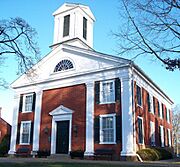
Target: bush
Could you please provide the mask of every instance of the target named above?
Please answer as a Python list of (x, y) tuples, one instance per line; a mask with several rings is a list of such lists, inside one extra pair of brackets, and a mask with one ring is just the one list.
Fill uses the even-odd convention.
[(80, 150), (76, 150), (78, 151), (72, 151), (71, 150), (70, 155), (72, 159), (76, 157), (83, 159), (84, 157), (84, 151)]
[(37, 156), (40, 158), (50, 156), (50, 151), (46, 150), (41, 150), (37, 152)]
[(138, 153), (142, 159), (142, 160), (147, 161), (154, 161), (158, 160), (171, 159), (173, 157), (171, 153), (165, 149), (161, 148), (147, 148), (145, 149), (144, 149), (137, 151), (137, 155)]
[(10, 147), (10, 135), (5, 135), (0, 144), (0, 156), (4, 156), (7, 155), (8, 152)]

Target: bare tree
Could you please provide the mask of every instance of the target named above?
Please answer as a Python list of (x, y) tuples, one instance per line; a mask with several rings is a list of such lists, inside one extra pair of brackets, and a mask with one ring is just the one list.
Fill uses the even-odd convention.
[(153, 57), (159, 60), (164, 64), (167, 69), (172, 71), (176, 69), (180, 69), (180, 1), (176, 0), (120, 0), (121, 8), (120, 7), (121, 26), (119, 32), (113, 34), (118, 38), (119, 42), (119, 54), (121, 55), (125, 54), (130, 55), (135, 58), (141, 55), (146, 56), (153, 58)]
[(173, 109), (173, 117), (172, 121), (173, 125), (173, 134), (174, 144), (174, 148), (176, 152), (177, 156), (179, 153), (179, 149), (180, 145), (179, 147), (180, 141), (180, 105), (176, 105)]
[[(32, 65), (39, 59), (39, 48), (38, 48), (34, 38), (35, 38), (37, 33), (36, 32), (26, 21), (21, 18), (12, 18), (8, 20), (0, 20), (0, 64), (3, 64), (5, 59), (11, 57), (9, 56), (14, 56), (16, 60), (18, 63), (18, 68), (17, 72), (19, 73), (23, 73), (33, 66)], [(0, 85), (4, 85), (4, 79), (0, 79)]]

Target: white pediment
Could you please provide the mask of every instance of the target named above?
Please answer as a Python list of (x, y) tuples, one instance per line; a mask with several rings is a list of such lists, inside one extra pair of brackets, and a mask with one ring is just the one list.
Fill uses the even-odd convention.
[(73, 113), (74, 111), (68, 108), (63, 106), (64, 105), (61, 105), (55, 109), (48, 114), (52, 116), (63, 115), (68, 115)]

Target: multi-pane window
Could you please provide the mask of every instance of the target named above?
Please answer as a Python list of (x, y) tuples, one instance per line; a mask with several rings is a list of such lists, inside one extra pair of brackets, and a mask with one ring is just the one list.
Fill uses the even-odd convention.
[(22, 121), (21, 124), (20, 135), (21, 133), (20, 140), (20, 144), (29, 144), (30, 142), (30, 137), (31, 125), (31, 121)]
[(143, 144), (144, 142), (144, 138), (143, 125), (143, 121), (142, 117), (138, 117), (138, 140), (139, 144)]
[(159, 132), (160, 136), (159, 137), (160, 139), (160, 146), (163, 147), (164, 147), (164, 127), (161, 125), (160, 124), (159, 130), (160, 134)]
[(24, 96), (24, 111), (23, 109), (24, 112), (28, 112), (32, 111), (33, 103), (33, 94), (28, 94)]
[(109, 114), (107, 115), (100, 115), (100, 143), (103, 144), (115, 144), (115, 137), (116, 139), (115, 132), (115, 114)]
[(154, 122), (150, 121), (150, 138), (151, 146), (155, 146), (155, 126)]
[(70, 25), (70, 15), (66, 15), (68, 16), (64, 16), (64, 20), (63, 31), (63, 37), (65, 37), (69, 35)]
[(158, 101), (157, 105), (158, 103), (158, 116), (162, 119), (163, 118), (162, 111), (162, 104)]
[(148, 110), (149, 112), (154, 113), (153, 110), (153, 96), (148, 93), (147, 92), (147, 96)]
[(64, 59), (60, 61), (55, 67), (54, 72), (63, 71), (68, 70), (74, 68), (73, 64), (70, 60), (66, 59)]
[(167, 110), (167, 107), (166, 110), (166, 119), (169, 124), (170, 122), (170, 110)]
[(137, 84), (136, 86), (136, 90), (137, 96), (137, 104), (140, 106), (142, 106), (142, 97), (141, 86), (140, 88)]
[(164, 118), (164, 106), (162, 102), (162, 112), (161, 110), (162, 114), (162, 118)]
[(115, 84), (114, 80), (108, 80), (110, 81), (105, 81), (101, 82), (100, 87), (100, 103), (110, 103), (115, 102)]
[(87, 39), (87, 20), (84, 16), (83, 18), (83, 38), (86, 39)]
[(171, 147), (171, 134), (170, 129), (167, 129), (167, 133), (168, 141), (168, 146)]

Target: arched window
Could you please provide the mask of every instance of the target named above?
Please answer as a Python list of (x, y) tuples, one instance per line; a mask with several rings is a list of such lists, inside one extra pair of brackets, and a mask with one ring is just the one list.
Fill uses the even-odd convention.
[(73, 65), (73, 64), (70, 60), (64, 59), (65, 60), (61, 60), (56, 66), (54, 70), (54, 72), (63, 71), (68, 70), (74, 68)]

